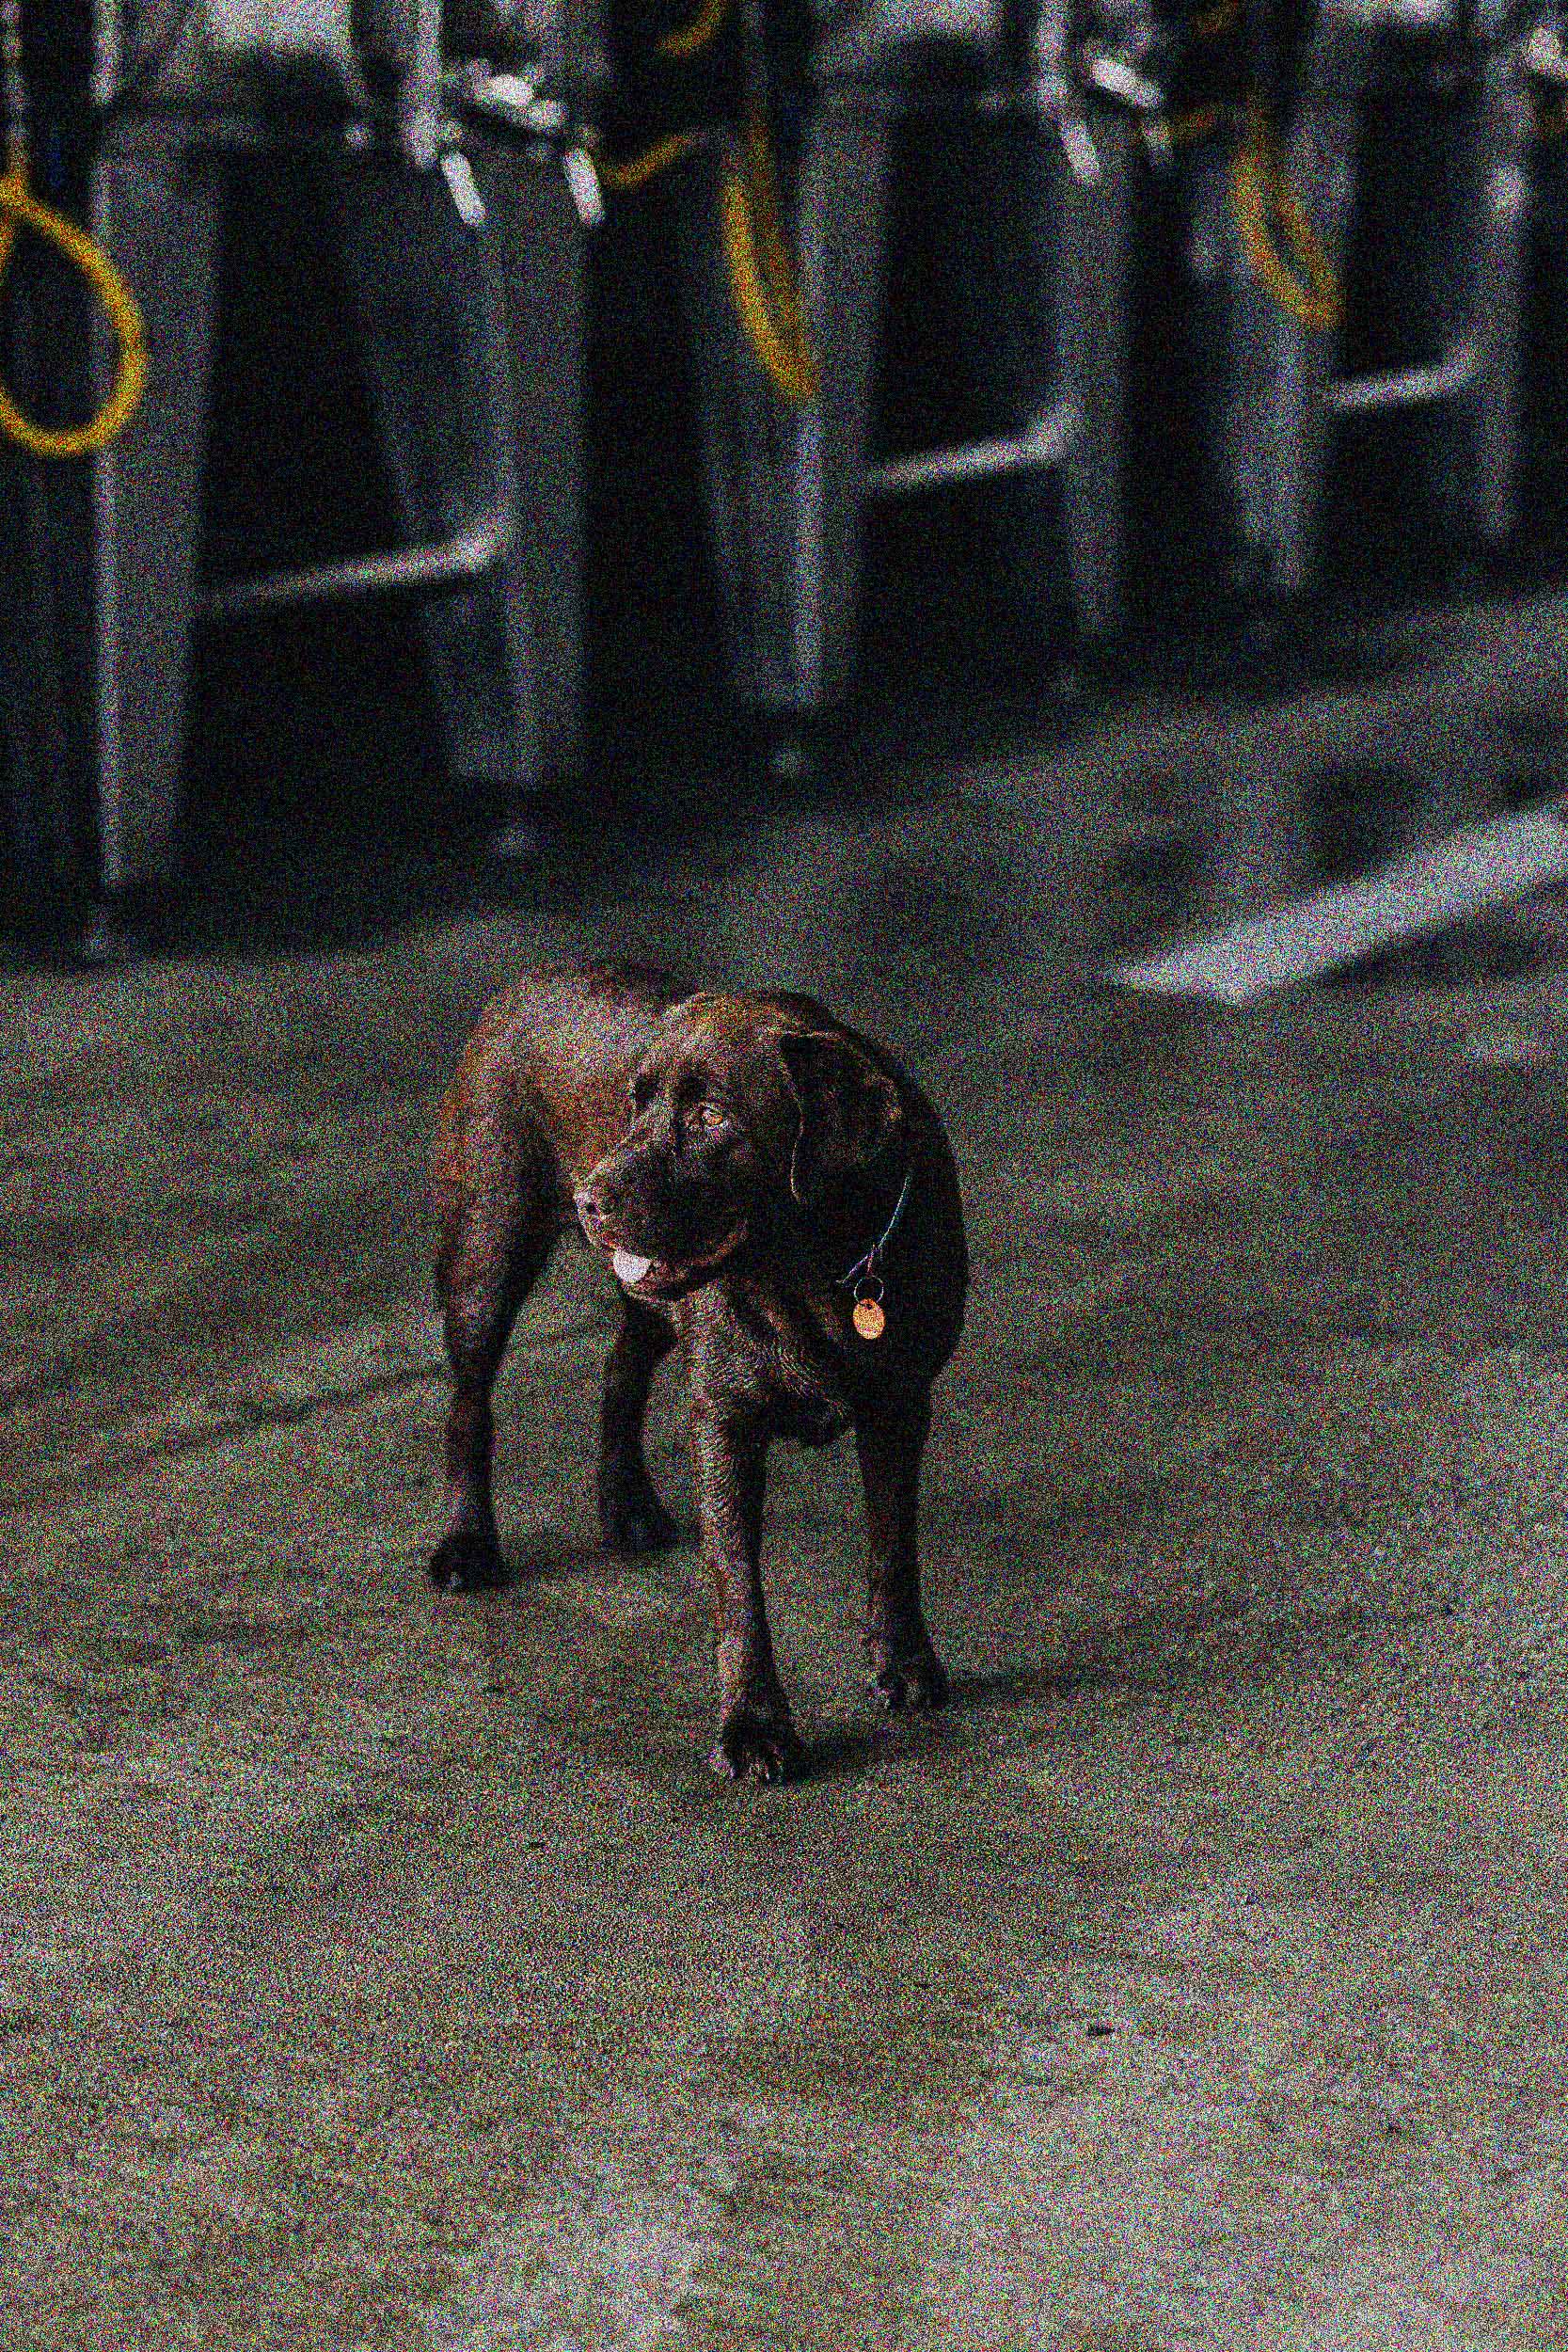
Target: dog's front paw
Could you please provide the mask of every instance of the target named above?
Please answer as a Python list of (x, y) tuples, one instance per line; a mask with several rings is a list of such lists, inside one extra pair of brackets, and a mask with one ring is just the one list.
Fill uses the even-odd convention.
[(506, 1582), (506, 1571), (494, 1537), (483, 1531), (465, 1526), (452, 1529), (436, 1548), (428, 1564), (429, 1580), (437, 1590), (451, 1592), (493, 1589)]
[(734, 1781), (749, 1779), (771, 1785), (796, 1776), (802, 1766), (804, 1752), (786, 1711), (743, 1703), (723, 1718), (709, 1761), (714, 1773)]
[(927, 1711), (943, 1707), (949, 1695), (948, 1676), (934, 1647), (928, 1642), (914, 1651), (892, 1656), (882, 1645), (870, 1644), (873, 1673), (869, 1691), (876, 1703), (889, 1713)]

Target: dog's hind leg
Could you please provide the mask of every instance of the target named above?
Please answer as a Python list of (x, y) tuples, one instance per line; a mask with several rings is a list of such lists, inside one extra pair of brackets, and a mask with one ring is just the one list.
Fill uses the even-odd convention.
[(623, 1295), (623, 1322), (608, 1359), (601, 1419), (601, 1448), (597, 1480), (598, 1507), (606, 1544), (614, 1551), (630, 1554), (669, 1547), (679, 1538), (676, 1524), (659, 1499), (648, 1472), (643, 1449), (643, 1422), (654, 1372), (674, 1343), (674, 1330), (665, 1316)]
[(917, 1536), (918, 1491), (922, 1455), (931, 1416), (927, 1391), (913, 1396), (865, 1409), (857, 1415), (856, 1437), (867, 1507), (870, 1562), (865, 1645), (871, 1668), (873, 1697), (891, 1712), (941, 1707), (948, 1695), (948, 1679), (927, 1628), (921, 1605)]

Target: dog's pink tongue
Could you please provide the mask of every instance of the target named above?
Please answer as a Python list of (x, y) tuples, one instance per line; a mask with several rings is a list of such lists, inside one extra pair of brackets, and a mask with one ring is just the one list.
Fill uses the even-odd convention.
[(618, 1279), (625, 1283), (634, 1286), (645, 1277), (654, 1262), (650, 1258), (634, 1253), (624, 1247), (617, 1247), (612, 1257), (613, 1271)]

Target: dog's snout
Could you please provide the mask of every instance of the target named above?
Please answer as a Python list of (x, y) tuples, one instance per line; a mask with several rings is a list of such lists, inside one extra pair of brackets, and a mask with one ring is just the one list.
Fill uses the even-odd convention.
[(574, 1203), (580, 1222), (586, 1231), (592, 1233), (599, 1230), (605, 1222), (607, 1212), (597, 1185), (591, 1181), (577, 1187), (574, 1194)]

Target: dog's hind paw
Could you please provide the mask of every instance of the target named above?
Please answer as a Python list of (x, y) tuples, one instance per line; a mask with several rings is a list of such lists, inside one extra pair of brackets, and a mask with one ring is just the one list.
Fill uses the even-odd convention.
[(607, 1548), (619, 1554), (630, 1556), (672, 1548), (680, 1542), (680, 1528), (650, 1486), (641, 1491), (601, 1501), (601, 1523)]
[(711, 1770), (721, 1777), (736, 1781), (749, 1779), (768, 1785), (798, 1776), (805, 1755), (788, 1717), (765, 1716), (743, 1707), (723, 1720), (709, 1761)]
[(451, 1592), (494, 1589), (506, 1581), (506, 1570), (494, 1539), (470, 1528), (457, 1528), (449, 1533), (434, 1552), (428, 1564), (429, 1580), (437, 1590)]
[(889, 1713), (929, 1711), (944, 1706), (949, 1694), (948, 1676), (933, 1646), (927, 1645), (924, 1649), (895, 1659), (887, 1659), (876, 1668), (869, 1688), (872, 1698)]

